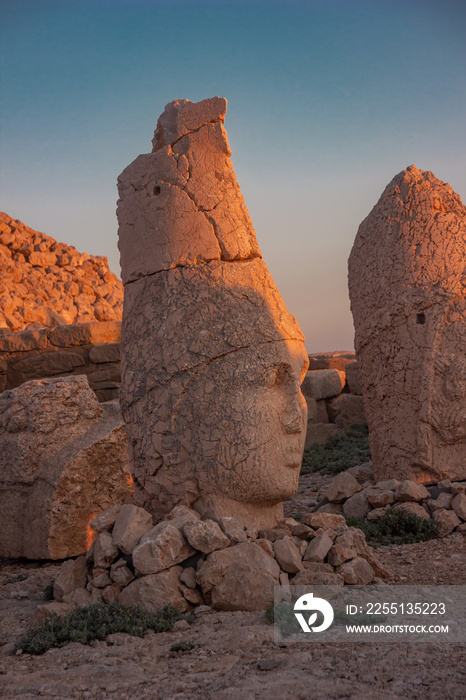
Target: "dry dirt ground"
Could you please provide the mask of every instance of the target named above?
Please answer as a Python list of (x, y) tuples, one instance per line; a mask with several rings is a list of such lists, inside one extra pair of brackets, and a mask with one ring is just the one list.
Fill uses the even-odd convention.
[[(59, 563), (3, 560), (0, 564), (0, 696), (7, 698), (82, 698), (122, 700), (129, 698), (163, 700), (279, 700), (338, 699), (365, 700), (419, 698), (423, 700), (466, 698), (466, 645), (446, 643), (427, 643), (291, 644), (280, 646), (273, 641), (273, 629), (262, 612), (212, 612), (197, 618), (192, 625), (163, 634), (147, 633), (144, 638), (115, 635), (89, 646), (72, 644), (60, 649), (51, 649), (40, 657), (13, 653), (14, 644), (27, 629), (37, 606), (44, 601), (44, 588), (57, 574)], [(378, 558), (393, 572), (389, 584), (466, 584), (466, 537), (454, 534), (443, 539), (411, 545), (388, 546), (377, 549)], [(299, 494), (285, 507), (288, 512), (304, 511), (305, 498), (313, 499), (315, 488), (325, 485), (326, 477), (303, 477)], [(190, 652), (170, 652), (173, 643), (190, 640), (195, 646)]]

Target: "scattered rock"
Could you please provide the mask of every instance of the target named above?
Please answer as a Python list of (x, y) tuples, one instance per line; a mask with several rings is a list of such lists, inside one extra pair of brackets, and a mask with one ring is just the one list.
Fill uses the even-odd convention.
[(346, 472), (341, 472), (336, 476), (327, 489), (325, 494), (328, 500), (339, 502), (349, 498), (354, 494), (361, 490), (362, 487), (353, 475)]

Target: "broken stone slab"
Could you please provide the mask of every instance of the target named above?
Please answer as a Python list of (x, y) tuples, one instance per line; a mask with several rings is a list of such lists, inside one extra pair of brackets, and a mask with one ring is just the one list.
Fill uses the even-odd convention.
[(192, 567), (188, 567), (183, 569), (182, 573), (180, 575), (180, 581), (185, 584), (188, 588), (193, 589), (196, 587), (196, 569)]
[(113, 563), (110, 569), (110, 576), (113, 582), (114, 582), (122, 589), (128, 585), (135, 577), (133, 573), (129, 568), (125, 559), (120, 559)]
[(287, 536), (274, 542), (273, 547), (275, 558), (281, 569), (286, 572), (292, 574), (296, 573), (303, 569), (301, 555), (298, 548), (291, 538)]
[(0, 439), (2, 446), (0, 461), (2, 480), (0, 487), (0, 508), (4, 522), (0, 547), (0, 556), (13, 557), (60, 559), (85, 553), (95, 535), (89, 524), (95, 517), (115, 504), (132, 502), (133, 487), (129, 467), (125, 429), (118, 407), (115, 403), (99, 404), (84, 375), (31, 381), (0, 394)]
[(152, 516), (144, 509), (131, 504), (125, 504), (120, 509), (116, 518), (112, 533), (113, 543), (117, 547), (125, 554), (131, 554), (145, 533), (152, 528), (153, 524)]
[(334, 529), (345, 528), (347, 527), (345, 517), (338, 514), (322, 512), (311, 513), (303, 515), (303, 523), (304, 523), (314, 529), (323, 528), (330, 528)]
[(456, 482), (455, 482), (451, 484), (451, 492), (454, 497), (458, 494), (465, 494), (466, 496), (466, 483)]
[(431, 512), (442, 508), (447, 509), (451, 509), (452, 505), (453, 497), (451, 493), (447, 493), (443, 492), (445, 493), (440, 493), (436, 499), (428, 499), (427, 504)]
[(419, 501), (430, 498), (430, 494), (426, 487), (421, 484), (409, 480), (405, 480), (395, 489), (395, 501)]
[(340, 544), (334, 544), (331, 548), (328, 553), (328, 561), (332, 566), (336, 567), (351, 559), (355, 558), (357, 554), (355, 550), (344, 546)]
[(343, 507), (343, 512), (346, 517), (354, 517), (360, 519), (365, 519), (371, 507), (369, 503), (367, 495), (365, 491), (361, 491), (354, 494), (344, 502)]
[(115, 505), (110, 508), (102, 513), (91, 521), (90, 524), (91, 529), (98, 533), (105, 531), (111, 531), (115, 523), (116, 518), (121, 507), (120, 505)]
[[(144, 534), (132, 552), (133, 563), (138, 575), (154, 574), (178, 564), (196, 552), (188, 543), (179, 528), (174, 524), (178, 521), (162, 521)], [(196, 519), (188, 522), (198, 522)]]
[(183, 532), (190, 545), (195, 549), (207, 554), (217, 550), (230, 546), (230, 540), (222, 531), (219, 525), (214, 520), (189, 520), (183, 527)]
[(182, 570), (181, 566), (175, 566), (167, 570), (162, 571), (158, 573), (137, 578), (122, 590), (118, 597), (118, 602), (125, 606), (134, 605), (138, 605), (148, 612), (152, 613), (160, 610), (166, 605), (170, 604), (177, 607), (181, 607), (183, 610), (187, 610), (187, 603), (179, 588), (179, 576)]
[(371, 488), (364, 491), (370, 504), (374, 509), (378, 509), (394, 503), (395, 499), (395, 495), (393, 490), (387, 488), (383, 489), (379, 488), (379, 484), (377, 483), (376, 488)]
[(367, 543), (363, 532), (357, 528), (352, 527), (336, 537), (335, 541), (335, 545), (341, 545), (350, 549), (354, 549), (359, 557), (364, 558), (371, 566), (375, 575), (381, 578), (388, 578), (390, 573), (380, 562), (375, 555), (372, 549)]
[(340, 502), (351, 497), (354, 494), (361, 490), (362, 487), (353, 475), (347, 472), (342, 472), (335, 477), (326, 490), (325, 495), (328, 500), (334, 502)]
[(461, 520), (466, 521), (466, 495), (463, 493), (457, 493), (454, 497), (451, 503), (451, 507), (455, 513)]
[(306, 399), (309, 398), (316, 400), (316, 401), (336, 396), (341, 393), (345, 382), (344, 373), (334, 369), (320, 370), (308, 371), (304, 379), (302, 386), (302, 392)]
[(434, 512), (433, 517), (437, 522), (439, 526), (439, 538), (442, 538), (451, 533), (457, 526), (461, 524), (461, 520), (453, 510), (445, 510), (441, 509)]
[(79, 588), (85, 588), (87, 580), (87, 566), (85, 557), (81, 556), (76, 559), (70, 559), (64, 562), (54, 583), (53, 588), (54, 600), (58, 602), (62, 602), (64, 597), (68, 594)]
[(466, 423), (464, 411), (466, 380), (464, 351), (466, 332), (464, 258), (464, 238), (466, 234), (466, 210), (460, 198), (449, 185), (439, 180), (430, 172), (418, 170), (413, 164), (398, 175), (389, 183), (375, 207), (360, 225), (349, 260), (349, 289), (355, 329), (355, 343), (371, 439), (371, 450), (377, 480), (393, 477), (427, 483), (441, 479), (462, 480), (466, 475)]
[(118, 555), (118, 548), (114, 545), (112, 536), (110, 532), (104, 531), (97, 535), (94, 542), (93, 559), (95, 566), (104, 568), (109, 567)]
[(368, 585), (374, 580), (374, 571), (368, 562), (363, 557), (356, 557), (336, 567), (336, 572), (343, 577), (345, 584), (350, 585)]
[(304, 561), (323, 562), (333, 543), (332, 539), (324, 532), (319, 534), (312, 540), (308, 546), (303, 558)]
[(273, 602), (273, 587), (279, 583), (280, 568), (274, 559), (268, 555), (256, 543), (247, 542), (212, 552), (200, 566), (197, 573), (197, 580), (202, 589), (205, 599), (214, 609), (223, 610), (263, 610)]
[(247, 539), (246, 531), (244, 525), (240, 521), (235, 518), (227, 516), (220, 518), (219, 524), (226, 536), (234, 543), (238, 543), (246, 541)]

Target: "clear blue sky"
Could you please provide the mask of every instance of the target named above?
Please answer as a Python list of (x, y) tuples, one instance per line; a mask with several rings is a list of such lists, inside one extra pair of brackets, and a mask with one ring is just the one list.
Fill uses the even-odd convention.
[(466, 193), (466, 4), (463, 0), (270, 0), (0, 0), (1, 18), (0, 208), (30, 226), (89, 253), (106, 255), (113, 270), (119, 272), (116, 216), (116, 177), (140, 153), (149, 152), (156, 121), (165, 104), (178, 97), (198, 101), (218, 94), (229, 100), (226, 122), (235, 170), (255, 226), (263, 255), (289, 308), (303, 327), (309, 352), (352, 349), (353, 332), (347, 292), (346, 262), (358, 227), (394, 175), (412, 163), (450, 183), (464, 200)]

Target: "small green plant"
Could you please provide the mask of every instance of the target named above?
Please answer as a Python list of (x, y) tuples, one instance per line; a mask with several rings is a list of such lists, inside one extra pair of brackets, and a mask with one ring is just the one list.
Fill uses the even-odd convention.
[(195, 646), (195, 644), (191, 642), (181, 641), (182, 642), (174, 643), (169, 649), (173, 652), (184, 652), (192, 650)]
[(52, 580), (44, 589), (44, 598), (46, 601), (50, 601), (54, 600), (54, 584), (55, 580)]
[(181, 610), (170, 605), (165, 606), (162, 610), (156, 613), (149, 613), (136, 606), (124, 606), (115, 602), (106, 604), (96, 604), (76, 609), (67, 615), (59, 617), (54, 616), (42, 624), (31, 634), (23, 636), (14, 648), (30, 654), (41, 654), (53, 647), (62, 647), (72, 642), (87, 644), (95, 640), (103, 640), (109, 635), (115, 633), (125, 633), (141, 637), (149, 628), (157, 632), (170, 631), (176, 621), (181, 620), (193, 621), (193, 616), (184, 614)]
[(368, 435), (368, 429), (366, 424), (349, 426), (342, 434), (333, 436), (323, 445), (316, 443), (304, 451), (301, 473), (308, 474), (320, 471), (331, 473), (337, 473), (366, 462), (371, 459)]
[(300, 523), (302, 522), (303, 514), (302, 512), (296, 512), (298, 513), (294, 513), (291, 517), (293, 517), (296, 521)]
[(271, 604), (266, 610), (266, 616), (269, 622), (278, 624), (277, 625), (284, 636), (289, 636), (300, 632), (301, 628), (296, 618), (293, 605), (295, 601), (290, 602), (283, 602), (275, 604)]
[(381, 519), (375, 522), (353, 518), (347, 518), (347, 522), (348, 526), (358, 527), (364, 532), (368, 544), (373, 547), (376, 547), (388, 544), (407, 544), (434, 539), (438, 537), (439, 526), (436, 520), (429, 519), (425, 519), (413, 514), (407, 513), (398, 509), (389, 509)]

